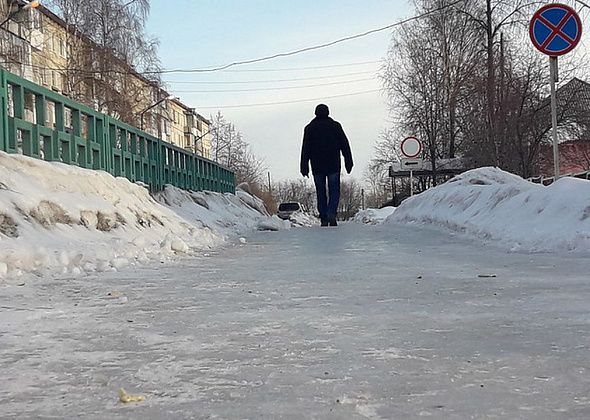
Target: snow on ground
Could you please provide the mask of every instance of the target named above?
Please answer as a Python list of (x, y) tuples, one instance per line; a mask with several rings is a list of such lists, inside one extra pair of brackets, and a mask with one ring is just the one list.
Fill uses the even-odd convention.
[(548, 186), (530, 183), (517, 176), (498, 169), (488, 167), (465, 172), (442, 185), (405, 200), (392, 215), (385, 220), (385, 224), (412, 223), (438, 226), (491, 242), (515, 251), (528, 252), (557, 252), (568, 251), (585, 253), (590, 251), (590, 181), (565, 177)]
[(354, 217), (352, 221), (359, 223), (373, 225), (381, 224), (388, 217), (395, 211), (395, 207), (388, 206), (380, 209), (368, 209), (359, 211)]
[(307, 227), (311, 227), (319, 224), (319, 219), (306, 212), (300, 211), (292, 214), (290, 218), (290, 222), (291, 222), (293, 226)]
[(279, 230), (289, 226), (277, 218), (269, 216), (260, 200), (240, 190), (236, 195), (215, 193), (189, 193), (170, 186), (158, 196), (159, 202), (152, 198), (146, 189), (123, 178), (116, 178), (105, 172), (88, 170), (65, 164), (45, 161), (0, 152), (0, 278), (14, 278), (26, 273), (42, 275), (48, 272), (78, 275), (85, 272), (117, 270), (126, 266), (154, 261), (165, 261), (181, 255), (202, 252), (220, 245), (256, 229)]
[(279, 230), (289, 228), (291, 223), (282, 221), (276, 216), (270, 216), (260, 199), (238, 189), (235, 195), (229, 194), (223, 194), (207, 191), (194, 192), (184, 190), (168, 185), (164, 191), (156, 194), (155, 199), (162, 204), (174, 210), (176, 214), (192, 225), (213, 230), (226, 238), (245, 234), (254, 230)]

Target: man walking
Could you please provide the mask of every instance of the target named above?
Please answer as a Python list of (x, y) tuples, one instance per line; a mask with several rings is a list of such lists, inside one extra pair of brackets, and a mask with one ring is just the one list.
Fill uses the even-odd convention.
[[(329, 107), (323, 104), (318, 104), (315, 110), (316, 117), (305, 127), (303, 141), (300, 166), (300, 172), (306, 178), (309, 174), (309, 164), (310, 160), (317, 196), (317, 204), (322, 226), (337, 226), (336, 218), (340, 195), (341, 152), (344, 158), (346, 172), (350, 173), (353, 167), (353, 161), (350, 146), (341, 124), (329, 117)], [(326, 193), (326, 183), (328, 188), (328, 193)]]

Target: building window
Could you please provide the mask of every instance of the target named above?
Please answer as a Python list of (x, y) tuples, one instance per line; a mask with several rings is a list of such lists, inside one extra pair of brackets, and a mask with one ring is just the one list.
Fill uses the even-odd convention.
[(80, 122), (81, 126), (80, 125), (81, 131), (81, 137), (85, 139), (88, 139), (89, 129), (89, 117), (85, 114), (81, 114), (81, 118)]
[(41, 73), (42, 81), (43, 86), (47, 86), (48, 84), (48, 72), (50, 72), (46, 69), (42, 69)]
[(67, 53), (66, 44), (64, 40), (60, 38), (58, 42), (59, 42), (59, 53), (61, 57), (66, 58), (67, 58)]
[(116, 76), (116, 78), (114, 82), (114, 88), (117, 93), (121, 93), (123, 88), (123, 84), (120, 78)]
[(39, 12), (35, 10), (32, 10), (31, 12), (32, 14), (32, 18), (33, 28), (38, 30), (42, 30), (42, 14)]
[(68, 133), (72, 133), (73, 131), (72, 115), (72, 111), (69, 107), (64, 107), (64, 130)]
[(10, 117), (14, 117), (14, 102), (13, 85), (8, 84), (7, 90), (8, 104), (8, 114)]
[(48, 100), (46, 100), (45, 105), (46, 105), (45, 114), (46, 122), (45, 120), (45, 125), (50, 128), (54, 129), (56, 125), (56, 121), (55, 102)]
[(35, 95), (33, 93), (25, 91), (24, 100), (25, 98), (24, 105), (24, 113), (25, 111), (24, 119), (29, 122), (35, 123), (36, 121)]

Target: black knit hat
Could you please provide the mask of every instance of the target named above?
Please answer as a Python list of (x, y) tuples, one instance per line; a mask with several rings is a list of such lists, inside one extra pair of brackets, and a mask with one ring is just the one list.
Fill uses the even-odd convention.
[(315, 115), (319, 117), (327, 117), (329, 114), (329, 109), (327, 105), (323, 104), (320, 104), (316, 106), (315, 111)]

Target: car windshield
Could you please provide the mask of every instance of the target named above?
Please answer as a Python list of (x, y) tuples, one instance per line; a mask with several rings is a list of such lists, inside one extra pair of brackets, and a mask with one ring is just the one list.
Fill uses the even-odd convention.
[(300, 210), (300, 206), (299, 203), (281, 203), (279, 206), (278, 210), (281, 211), (296, 211)]

